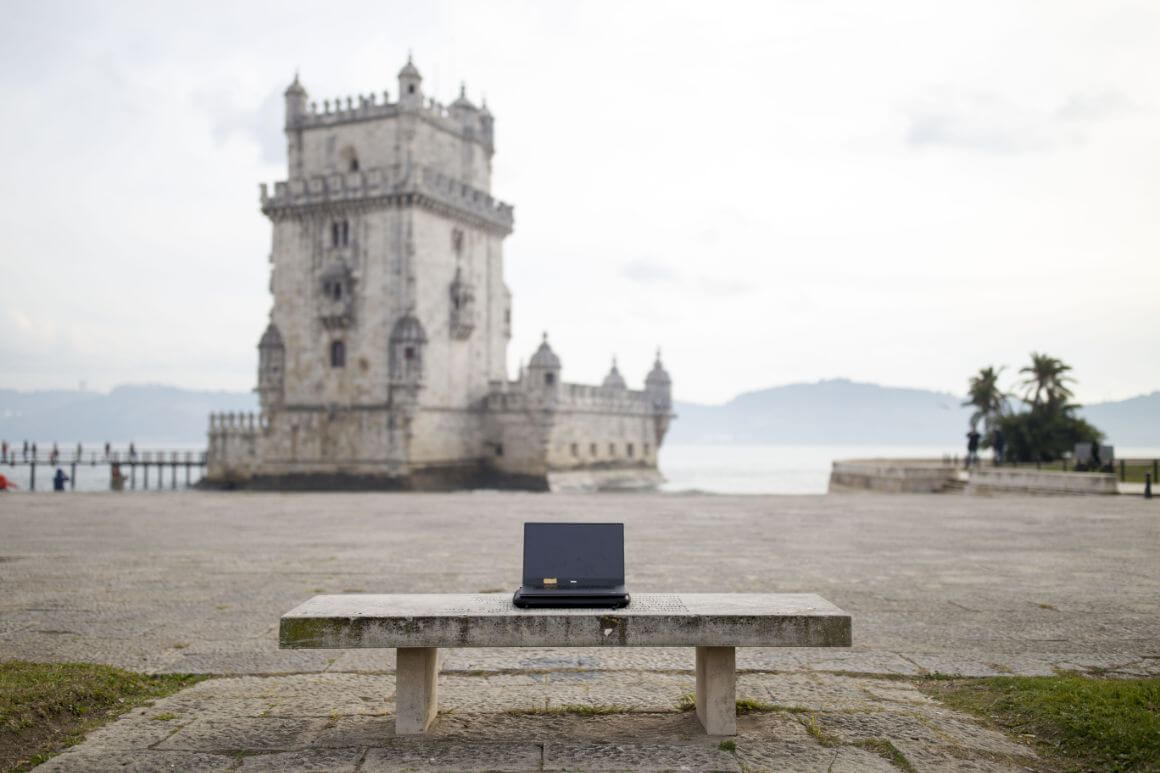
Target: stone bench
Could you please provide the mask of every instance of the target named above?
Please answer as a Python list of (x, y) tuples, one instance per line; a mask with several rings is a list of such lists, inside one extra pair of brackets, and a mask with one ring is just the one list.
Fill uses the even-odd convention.
[(696, 648), (696, 714), (709, 735), (736, 734), (735, 679), (735, 648), (739, 646), (768, 647), (843, 647), (851, 645), (851, 616), (815, 594), (633, 594), (631, 605), (623, 609), (519, 609), (512, 604), (510, 592), (501, 594), (318, 595), (284, 615), (280, 622), (280, 647), (290, 649), (396, 648), (396, 732), (401, 735), (425, 732), (437, 713), (438, 648), (688, 646)]

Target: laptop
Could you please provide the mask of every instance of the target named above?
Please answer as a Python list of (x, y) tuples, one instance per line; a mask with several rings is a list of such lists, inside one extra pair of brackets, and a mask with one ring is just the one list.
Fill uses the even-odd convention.
[(513, 602), (518, 607), (625, 607), (631, 602), (624, 583), (624, 528), (622, 523), (524, 523), (523, 584), (514, 594)]

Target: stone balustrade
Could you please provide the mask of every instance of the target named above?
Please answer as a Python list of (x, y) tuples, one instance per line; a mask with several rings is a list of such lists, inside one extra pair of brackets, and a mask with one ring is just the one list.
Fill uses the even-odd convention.
[(275, 182), (271, 196), (268, 184), (260, 184), (261, 209), (267, 216), (282, 210), (316, 205), (360, 201), (409, 194), (426, 196), (435, 202), (480, 218), (507, 231), (511, 231), (514, 221), (514, 208), (487, 193), (429, 167), (396, 164), (350, 172), (339, 172)]
[(490, 410), (522, 410), (534, 408), (542, 409), (549, 406), (557, 410), (592, 410), (629, 415), (651, 415), (657, 412), (648, 394), (643, 390), (630, 390), (580, 384), (564, 383), (554, 392), (525, 391), (516, 384), (508, 386), (517, 388), (508, 391), (497, 388), (497, 384), (493, 384), (493, 391), (486, 399), (486, 407)]

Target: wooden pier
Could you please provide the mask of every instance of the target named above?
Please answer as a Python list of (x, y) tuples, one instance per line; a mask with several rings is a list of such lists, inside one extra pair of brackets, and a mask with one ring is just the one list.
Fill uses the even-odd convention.
[[(37, 490), (39, 471), (48, 468), (48, 479), (41, 481), (42, 488), (52, 488), (53, 472), (57, 469), (68, 470), (68, 490), (75, 490), (78, 467), (108, 467), (109, 490), (149, 490), (152, 470), (154, 490), (165, 489), (178, 490), (179, 478), (183, 478), (180, 488), (191, 488), (196, 482), (193, 474), (196, 469), (198, 480), (203, 476), (207, 461), (206, 451), (177, 450), (113, 451), (108, 453), (98, 450), (87, 452), (27, 453), (20, 449), (10, 448), (5, 456), (0, 457), (0, 471), (5, 471), (10, 481), (31, 491)], [(27, 468), (27, 477), (16, 475), (4, 469)], [(18, 477), (24, 477), (24, 484)]]

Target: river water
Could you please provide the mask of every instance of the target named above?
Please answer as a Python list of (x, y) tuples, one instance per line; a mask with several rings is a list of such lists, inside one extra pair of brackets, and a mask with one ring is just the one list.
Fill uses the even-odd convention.
[[(667, 481), (660, 490), (672, 493), (695, 491), (725, 494), (818, 494), (826, 493), (831, 465), (835, 459), (866, 458), (936, 458), (963, 454), (960, 448), (935, 446), (763, 445), (665, 445), (660, 451), (660, 468)], [(76, 490), (104, 491), (109, 489), (109, 469), (107, 465), (94, 466), (78, 465)], [(1160, 448), (1116, 448), (1116, 456), (1126, 458), (1160, 458)], [(28, 484), (28, 468), (3, 465), (0, 470), (24, 489)], [(51, 491), (51, 477), (55, 469), (44, 463), (37, 466), (37, 491)], [(185, 451), (200, 453), (205, 446), (172, 444), (167, 447), (179, 451), (183, 460)], [(149, 490), (157, 489), (157, 469), (149, 469)], [(165, 468), (163, 485), (166, 490), (172, 486), (172, 470)], [(184, 488), (185, 468), (178, 467), (177, 488)], [(144, 472), (139, 466), (136, 472), (138, 490), (144, 487)], [(52, 444), (41, 444), (39, 457), (45, 459)], [(86, 447), (85, 459), (98, 447), (94, 444)], [(201, 471), (195, 467), (191, 472), (195, 483)], [(70, 468), (64, 464), (63, 469), (67, 475)], [(71, 458), (71, 446), (65, 456)], [(120, 449), (123, 459), (126, 450)]]

